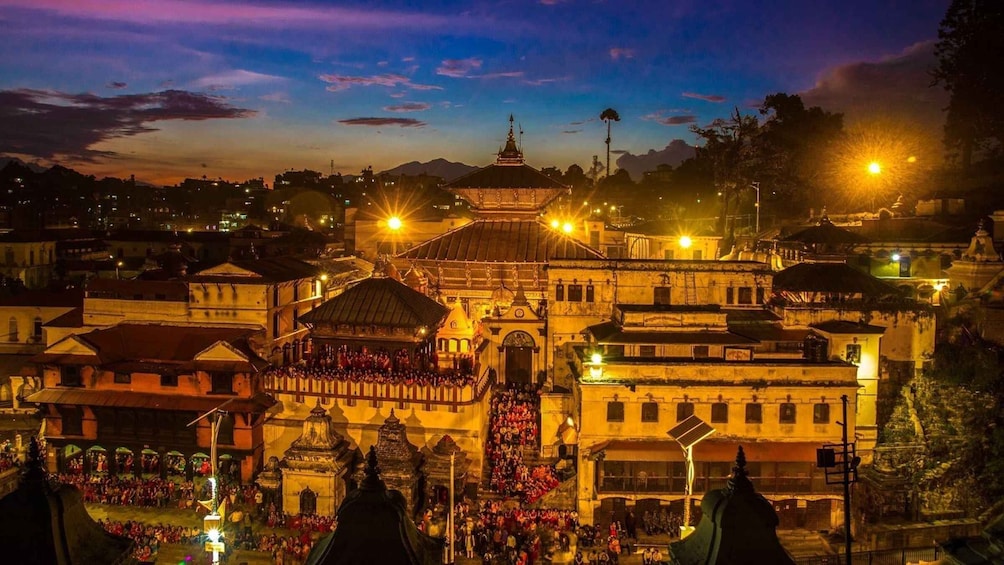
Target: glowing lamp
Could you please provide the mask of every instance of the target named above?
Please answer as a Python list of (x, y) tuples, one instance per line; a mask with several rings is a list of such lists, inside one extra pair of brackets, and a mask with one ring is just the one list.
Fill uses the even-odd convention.
[(550, 226), (554, 229), (558, 229), (560, 226), (560, 222), (556, 219), (555, 219), (550, 222)]
[(574, 226), (569, 222), (565, 222), (562, 226), (562, 230), (566, 233), (572, 233), (574, 229)]
[(570, 427), (574, 427), (574, 421), (572, 417), (570, 416), (568, 416), (566, 420), (566, 424)]
[(901, 257), (900, 254), (896, 253), (893, 253), (891, 257), (892, 261), (896, 262), (900, 261)]
[(387, 220), (387, 225), (389, 229), (396, 231), (400, 229), (403, 225), (402, 220), (398, 217), (394, 216)]
[(207, 534), (208, 539), (213, 542), (217, 542), (221, 539), (222, 535), (219, 529), (213, 528), (208, 531)]
[(328, 275), (326, 274), (321, 274), (320, 279), (322, 281), (327, 281), (328, 279)]
[(914, 163), (917, 161), (917, 157), (915, 156), (910, 156), (907, 158), (907, 162), (910, 163)]
[(692, 245), (692, 239), (688, 236), (682, 236), (679, 240), (679, 244), (681, 248), (685, 249), (689, 249)]
[(869, 173), (873, 175), (877, 175), (882, 172), (882, 168), (880, 163), (874, 161), (869, 163), (867, 169)]
[(591, 356), (591, 360), (592, 364), (597, 365), (601, 364), (603, 359), (601, 354), (597, 352), (598, 353), (593, 353)]

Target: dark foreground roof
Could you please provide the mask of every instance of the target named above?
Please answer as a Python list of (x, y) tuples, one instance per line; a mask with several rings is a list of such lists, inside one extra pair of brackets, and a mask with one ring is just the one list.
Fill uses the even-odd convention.
[(783, 241), (791, 241), (812, 244), (847, 245), (868, 242), (867, 238), (846, 229), (833, 225), (828, 218), (823, 218), (818, 225), (813, 226), (806, 228), (784, 238)]
[(84, 506), (79, 492), (75, 487), (64, 485), (54, 487), (49, 484), (42, 469), (37, 443), (32, 439), (27, 470), (18, 488), (0, 500), (0, 529), (3, 533), (3, 562), (21, 565), (44, 565), (61, 564), (84, 565), (120, 565), (137, 563), (131, 556), (133, 542), (126, 538), (108, 533), (91, 518)]
[(337, 511), (338, 525), (336, 530), (319, 541), (311, 551), (305, 565), (440, 565), (442, 558), (442, 542), (420, 532), (406, 513), (406, 501), (400, 491), (387, 489), (380, 477), (375, 448), (371, 447), (367, 457), (366, 476), (359, 488), (348, 493)]
[(567, 236), (535, 220), (478, 220), (417, 245), (397, 257), (420, 260), (479, 262), (545, 263), (552, 259), (578, 259), (603, 258), (602, 254)]
[(867, 297), (876, 297), (897, 296), (901, 293), (894, 287), (877, 278), (856, 269), (844, 263), (800, 263), (775, 274), (773, 281), (773, 290), (778, 291), (807, 292), (823, 292), (847, 294), (861, 294)]
[(359, 325), (372, 325), (396, 327), (416, 328), (424, 326), (435, 327), (445, 318), (449, 311), (445, 306), (400, 282), (388, 277), (374, 277), (363, 281), (300, 317), (301, 321), (313, 324), (321, 323)]

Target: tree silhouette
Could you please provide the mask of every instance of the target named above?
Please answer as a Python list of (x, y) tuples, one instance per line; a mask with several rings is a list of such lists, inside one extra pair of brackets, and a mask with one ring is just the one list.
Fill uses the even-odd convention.
[(608, 130), (605, 142), (607, 147), (606, 170), (606, 176), (610, 176), (610, 155), (611, 133), (611, 122), (620, 121), (620, 117), (617, 111), (611, 108), (606, 108), (600, 115), (600, 119), (605, 122), (606, 122)]

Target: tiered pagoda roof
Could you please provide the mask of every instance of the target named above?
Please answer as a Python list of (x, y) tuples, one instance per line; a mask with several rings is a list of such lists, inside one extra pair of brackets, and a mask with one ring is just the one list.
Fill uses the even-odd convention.
[(580, 259), (603, 258), (602, 254), (572, 238), (549, 227), (535, 219), (523, 220), (492, 220), (480, 219), (420, 244), (398, 255), (402, 259), (433, 261), (527, 263), (546, 263), (553, 259)]

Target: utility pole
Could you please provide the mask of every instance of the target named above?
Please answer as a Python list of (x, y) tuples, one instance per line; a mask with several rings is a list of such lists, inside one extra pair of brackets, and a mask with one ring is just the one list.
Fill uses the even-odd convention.
[(842, 427), (842, 442), (838, 444), (826, 444), (821, 448), (817, 450), (817, 466), (824, 469), (827, 485), (842, 484), (843, 488), (844, 523), (845, 535), (845, 565), (852, 565), (851, 506), (850, 485), (858, 481), (858, 467), (860, 463), (860, 457), (856, 456), (855, 443), (848, 441), (848, 395), (842, 395), (842, 421), (836, 423)]
[(760, 211), (761, 207), (760, 192), (760, 183), (757, 181), (752, 181), (752, 187), (756, 190), (755, 215), (756, 218), (755, 223), (755, 234), (760, 234)]
[(450, 504), (448, 525), (449, 531), (449, 549), (448, 560), (451, 565), (455, 563), (455, 543), (456, 539), (455, 512), (455, 461), (456, 453), (455, 451), (450, 454), (450, 472), (449, 495), (449, 504)]

